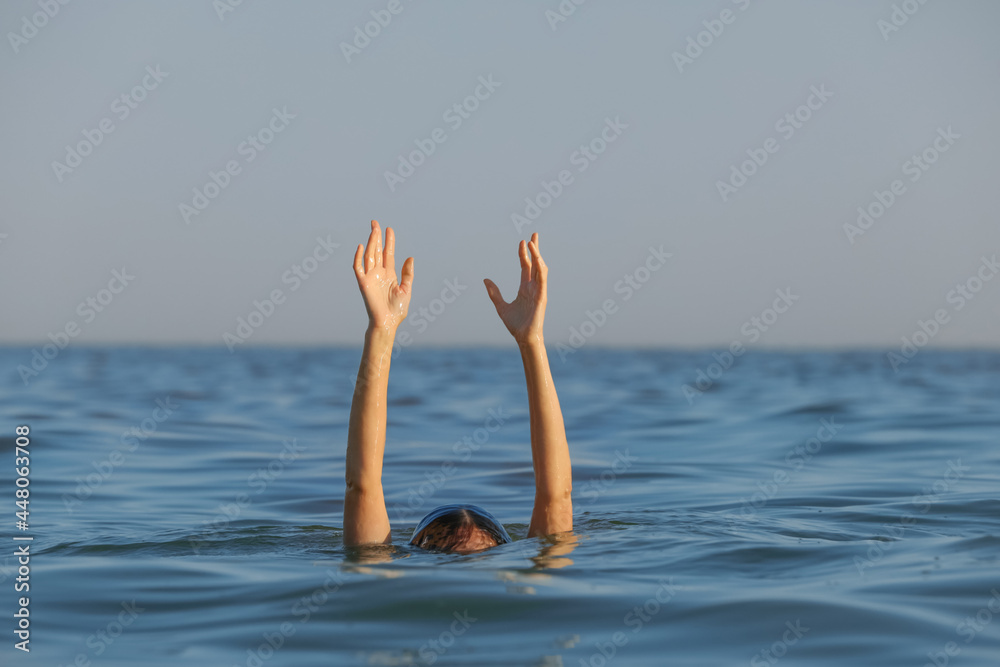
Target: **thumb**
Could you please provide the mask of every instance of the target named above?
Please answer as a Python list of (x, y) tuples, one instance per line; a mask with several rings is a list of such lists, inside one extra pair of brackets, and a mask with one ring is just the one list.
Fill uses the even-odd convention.
[(412, 292), (412, 285), (414, 273), (414, 262), (413, 257), (409, 257), (405, 261), (402, 268), (402, 272), (400, 286), (404, 291), (408, 293)]
[(501, 312), (501, 308), (507, 305), (507, 303), (503, 299), (497, 286), (489, 279), (484, 279), (484, 284), (487, 290), (488, 295), (497, 310), (498, 314)]

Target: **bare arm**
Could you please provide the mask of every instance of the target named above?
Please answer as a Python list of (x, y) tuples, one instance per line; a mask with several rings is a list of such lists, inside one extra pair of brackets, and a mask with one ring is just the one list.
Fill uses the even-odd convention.
[(364, 347), (351, 407), (345, 465), (344, 545), (389, 543), (391, 538), (389, 521), (384, 501), (381, 479), (386, 427), (386, 400), (391, 357), (396, 330), (407, 314), (413, 278), (413, 258), (408, 258), (402, 267), (402, 281), (397, 283), (394, 262), (394, 232), (387, 228), (384, 251), (382, 247), (381, 231), (376, 221), (372, 221), (372, 230), (366, 248), (359, 244), (354, 261), (354, 270), (369, 316), (369, 324), (365, 334)]
[(532, 453), (536, 487), (534, 506), (528, 531), (529, 537), (573, 530), (571, 462), (561, 409), (551, 373), (544, 343), (540, 341), (521, 347), (521, 351), (528, 391)]
[(510, 303), (505, 302), (495, 284), (487, 278), (484, 283), (500, 317), (519, 345), (526, 378), (529, 406), (532, 455), (536, 487), (534, 506), (528, 532), (528, 538), (573, 530), (571, 462), (562, 413), (552, 376), (544, 343), (543, 326), (547, 295), (547, 267), (539, 253), (537, 232), (528, 243), (521, 241), (519, 248), (521, 268), (521, 283), (516, 299)]

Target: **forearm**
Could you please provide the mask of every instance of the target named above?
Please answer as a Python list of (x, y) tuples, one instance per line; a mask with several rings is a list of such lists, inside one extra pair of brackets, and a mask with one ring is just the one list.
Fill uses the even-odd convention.
[(381, 487), (381, 478), (386, 431), (386, 406), (388, 379), (395, 331), (370, 327), (365, 334), (364, 347), (351, 406), (345, 467), (346, 490), (344, 512), (344, 544), (381, 543), (387, 541), (389, 536), (389, 525)]
[(572, 529), (572, 480), (571, 463), (563, 416), (543, 341), (539, 338), (519, 346), (524, 366), (528, 394), (532, 451), (536, 490), (535, 507), (528, 536), (548, 534)]

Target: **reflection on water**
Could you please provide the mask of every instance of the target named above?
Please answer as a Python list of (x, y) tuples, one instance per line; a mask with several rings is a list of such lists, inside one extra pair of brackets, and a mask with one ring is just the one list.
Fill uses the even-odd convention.
[[(38, 644), (16, 664), (195, 665), (556, 665), (745, 664), (782, 653), (782, 665), (925, 664), (955, 642), (954, 664), (993, 665), (1000, 650), (996, 619), (971, 635), (958, 629), (993, 601), (1000, 555), (1000, 353), (920, 351), (897, 375), (877, 353), (800, 354), (748, 353), (691, 404), (680, 391), (711, 359), (710, 353), (581, 351), (554, 368), (574, 460), (574, 531), (545, 538), (525, 538), (534, 493), (523, 374), (515, 351), (410, 349), (393, 367), (384, 480), (394, 545), (345, 549), (341, 541), (344, 446), (357, 350), (314, 350), (106, 349), (68, 349), (28, 387), (8, 382), (0, 404), (4, 443), (11, 446), (14, 424), (30, 423), (33, 435), (31, 611)], [(406, 544), (423, 509), (452, 502), (481, 504), (502, 521), (515, 541), (469, 556), (429, 553)], [(492, 411), (505, 414), (504, 423), (475, 451), (454, 448), (481, 427)], [(0, 553), (0, 585), (11, 586), (18, 566), (7, 549)], [(143, 609), (120, 634), (114, 625), (125, 604)], [(1, 367), (16, 368), (25, 350), (0, 350)], [(12, 489), (12, 468), (0, 466), (0, 486)], [(12, 644), (3, 643), (0, 664), (14, 664)], [(148, 422), (161, 402), (173, 407), (160, 421)]]
[(578, 542), (578, 537), (573, 533), (561, 533), (543, 538), (541, 538), (542, 544), (537, 556), (532, 556), (530, 559), (538, 569), (559, 569), (573, 564), (573, 560), (568, 557), (574, 550)]

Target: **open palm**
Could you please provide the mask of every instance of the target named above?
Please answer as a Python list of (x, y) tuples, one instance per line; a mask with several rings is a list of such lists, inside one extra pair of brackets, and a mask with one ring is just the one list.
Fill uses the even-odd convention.
[(521, 267), (521, 280), (517, 295), (513, 301), (508, 303), (503, 299), (497, 286), (489, 279), (484, 280), (487, 291), (502, 321), (519, 345), (543, 339), (543, 326), (547, 295), (546, 291), (547, 275), (547, 268), (540, 254), (538, 234), (534, 233), (530, 242), (521, 241), (518, 250)]
[(394, 249), (395, 242), (393, 229), (387, 227), (384, 250), (382, 244), (381, 229), (374, 219), (371, 223), (372, 230), (366, 247), (359, 244), (354, 259), (354, 270), (372, 326), (394, 330), (406, 317), (411, 296), (413, 275), (413, 257), (406, 259), (402, 268), (402, 280), (398, 282), (395, 270)]

